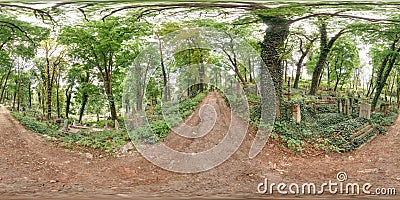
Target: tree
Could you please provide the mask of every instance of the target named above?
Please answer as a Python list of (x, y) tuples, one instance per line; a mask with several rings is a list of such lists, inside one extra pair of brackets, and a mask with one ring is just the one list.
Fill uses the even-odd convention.
[(358, 49), (357, 45), (352, 38), (348, 37), (341, 37), (338, 41), (332, 48), (330, 53), (327, 59), (328, 67), (328, 81), (334, 80), (335, 82), (334, 91), (337, 91), (339, 85), (342, 80), (350, 80), (353, 74), (354, 70), (360, 68), (360, 62)]
[[(281, 117), (281, 105), (283, 93), (283, 68), (282, 63), (281, 56), (284, 50), (285, 42), (289, 34), (289, 29), (290, 21), (286, 19), (278, 17), (273, 17), (261, 15), (259, 16), (268, 27), (265, 33), (264, 39), (261, 45), (261, 56), (267, 66), (262, 65), (260, 69), (262, 76), (267, 73), (266, 71), (268, 70), (272, 77), (274, 83), (277, 100), (276, 113), (277, 117)], [(266, 91), (263, 92), (263, 88), (268, 88), (263, 86), (268, 83), (262, 82), (261, 85), (261, 93), (265, 95)], [(263, 98), (267, 98), (267, 96), (263, 96)], [(269, 105), (262, 105), (267, 107)], [(260, 117), (265, 118), (264, 115)]]
[(321, 21), (320, 30), (320, 54), (315, 68), (314, 69), (312, 77), (312, 82), (310, 90), (310, 95), (315, 95), (317, 92), (320, 80), (321, 74), (325, 66), (326, 61), (329, 53), (334, 44), (339, 37), (345, 33), (345, 29), (343, 29), (339, 31), (331, 38), (330, 38), (328, 42), (327, 23), (323, 20)]
[(110, 17), (102, 21), (90, 21), (74, 26), (64, 27), (59, 39), (61, 43), (71, 46), (71, 52), (81, 59), (81, 60), (94, 67), (98, 70), (98, 73), (102, 80), (109, 104), (112, 120), (117, 120), (117, 115), (113, 87), (113, 73), (118, 66), (115, 65), (115, 59), (116, 55), (121, 49), (123, 43), (131, 39), (135, 36), (141, 36), (146, 34), (147, 25), (133, 18), (126, 19), (114, 17)]
[(52, 111), (52, 102), (53, 88), (55, 83), (56, 85), (57, 78), (61, 72), (61, 68), (65, 61), (66, 53), (66, 49), (58, 43), (50, 39), (46, 39), (48, 40), (43, 40), (40, 44), (40, 49), (41, 53), (45, 56), (41, 58), (37, 66), (41, 72), (43, 80), (45, 92), (46, 117), (49, 121), (51, 119)]
[[(387, 37), (392, 40), (391, 44), (389, 45), (388, 50), (382, 52), (384, 55), (383, 59), (375, 60), (372, 61), (375, 62), (380, 62), (380, 66), (378, 69), (376, 79), (376, 89), (375, 94), (373, 98), (372, 105), (372, 109), (375, 109), (377, 105), (380, 96), (386, 84), (388, 77), (389, 77), (396, 62), (398, 62), (398, 58), (400, 51), (400, 46), (399, 42), (400, 38), (398, 34), (388, 34)], [(396, 26), (395, 32), (399, 31)]]
[(294, 82), (293, 88), (298, 88), (302, 70), (304, 61), (309, 53), (312, 49), (315, 41), (316, 41), (317, 37), (311, 36), (309, 36), (301, 34), (302, 35), (297, 35), (297, 36), (299, 40), (299, 50), (301, 54), (297, 62), (296, 63), (296, 76)]

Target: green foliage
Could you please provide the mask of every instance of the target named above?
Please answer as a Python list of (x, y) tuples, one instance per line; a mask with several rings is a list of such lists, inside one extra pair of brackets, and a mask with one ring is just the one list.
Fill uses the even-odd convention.
[(167, 116), (172, 114), (172, 117), (167, 117), (163, 116), (162, 106), (158, 105), (154, 107), (154, 113), (148, 117), (149, 125), (140, 127), (132, 131), (130, 131), (130, 135), (133, 141), (138, 142), (149, 144), (153, 144), (165, 140), (171, 130), (171, 128), (179, 124), (181, 121), (175, 118), (174, 112), (178, 109), (180, 114), (180, 118), (183, 119), (191, 115), (207, 94), (208, 93), (200, 93), (193, 98), (189, 98), (184, 100), (178, 104), (174, 105), (164, 105), (168, 108), (165, 112)]
[(184, 118), (188, 117), (196, 108), (203, 99), (207, 94), (208, 93), (200, 93), (193, 98), (189, 98), (179, 103), (179, 110), (181, 114), (181, 117)]
[(79, 133), (73, 134), (63, 133), (59, 135), (59, 141), (63, 142), (66, 146), (70, 146), (74, 145), (97, 149), (108, 152), (114, 152), (118, 148), (126, 144), (130, 140), (129, 136), (125, 130), (107, 130), (100, 132), (94, 132), (80, 131)]
[(56, 136), (57, 134), (57, 132), (58, 126), (54, 124), (42, 122), (38, 120), (34, 117), (30, 116), (25, 116), (21, 113), (17, 112), (12, 112), (12, 114), (17, 120), (21, 122), (21, 124), (25, 126), (27, 129), (32, 131), (43, 135)]
[(381, 126), (390, 126), (394, 124), (394, 123), (397, 118), (398, 114), (397, 112), (389, 112), (385, 118), (384, 113), (372, 113), (371, 116), (371, 121), (375, 124), (377, 124)]
[(12, 112), (12, 115), (23, 125), (29, 130), (43, 135), (47, 135), (53, 137), (53, 140), (60, 142), (65, 146), (66, 146), (72, 149), (74, 145), (97, 149), (108, 152), (112, 152), (116, 149), (126, 144), (130, 139), (128, 134), (125, 129), (115, 130), (107, 130), (99, 132), (95, 132), (81, 131), (75, 134), (58, 131), (59, 127), (55, 124), (43, 122), (28, 114), (32, 113), (25, 114), (17, 112)]

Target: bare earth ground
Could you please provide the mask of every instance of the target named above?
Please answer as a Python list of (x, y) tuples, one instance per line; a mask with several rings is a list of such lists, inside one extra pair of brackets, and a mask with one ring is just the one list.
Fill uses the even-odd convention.
[[(0, 199), (127, 199), (182, 199), (197, 198), (230, 199), (257, 198), (270, 199), (291, 199), (295, 196), (287, 196), (263, 194), (257, 194), (257, 185), (266, 178), (275, 183), (314, 183), (318, 184), (330, 181), (337, 182), (336, 176), (337, 172), (346, 172), (349, 178), (347, 182), (371, 183), (374, 187), (397, 188), (397, 196), (333, 196), (328, 194), (321, 196), (297, 196), (301, 198), (338, 198), (352, 199), (356, 198), (369, 199), (399, 199), (400, 187), (400, 117), (387, 134), (378, 136), (369, 144), (354, 152), (340, 154), (334, 153), (312, 157), (306, 157), (289, 154), (282, 150), (276, 142), (270, 140), (262, 152), (255, 158), (251, 160), (247, 157), (252, 139), (251, 135), (247, 137), (240, 148), (228, 161), (213, 169), (205, 172), (194, 174), (180, 174), (166, 171), (152, 164), (146, 160), (137, 152), (121, 157), (102, 157), (96, 156), (92, 159), (85, 158), (77, 152), (73, 152), (46, 141), (35, 133), (25, 130), (10, 114), (5, 107), (0, 107)], [(220, 132), (226, 132), (230, 118), (230, 113), (224, 109), (216, 109), (218, 116), (226, 116), (222, 119), (218, 119), (213, 132), (215, 138), (221, 138)], [(202, 104), (217, 105), (225, 109), (225, 103), (221, 103), (219, 94), (211, 93), (203, 100)], [(189, 150), (201, 144), (185, 140), (180, 144), (186, 144), (180, 149)], [(172, 135), (167, 140), (167, 146), (180, 145), (179, 137)], [(199, 108), (187, 123), (192, 125), (198, 123)], [(204, 141), (214, 142), (209, 137), (205, 137)]]

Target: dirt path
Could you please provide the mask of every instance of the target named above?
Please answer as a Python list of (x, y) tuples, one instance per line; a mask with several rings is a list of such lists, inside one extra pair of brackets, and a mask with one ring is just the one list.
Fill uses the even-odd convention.
[[(225, 198), (231, 196), (239, 198), (266, 198), (270, 196), (257, 194), (257, 185), (266, 178), (273, 182), (299, 183), (336, 181), (336, 174), (342, 171), (347, 173), (349, 182), (371, 183), (375, 187), (395, 187), (400, 194), (400, 119), (398, 119), (395, 126), (391, 127), (388, 133), (377, 137), (368, 145), (357, 151), (343, 154), (332, 154), (306, 158), (287, 154), (283, 151), (271, 140), (258, 157), (252, 160), (247, 157), (252, 140), (250, 136), (246, 138), (241, 147), (228, 161), (213, 169), (202, 173), (192, 174), (179, 174), (166, 171), (154, 166), (137, 153), (129, 156), (114, 158), (107, 157), (88, 159), (78, 154), (58, 147), (44, 140), (36, 134), (26, 130), (15, 120), (5, 108), (0, 107), (0, 199), (21, 199), (33, 197), (51, 199), (108, 199), (131, 198), (139, 199), (192, 198)], [(198, 123), (198, 117), (192, 117), (188, 123)], [(178, 142), (176, 138), (172, 138), (169, 144)], [(286, 197), (274, 195), (274, 197), (281, 199)], [(207, 96), (202, 104), (210, 100)]]

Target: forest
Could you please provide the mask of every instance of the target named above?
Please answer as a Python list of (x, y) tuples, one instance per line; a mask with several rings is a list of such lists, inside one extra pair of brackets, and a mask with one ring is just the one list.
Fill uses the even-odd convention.
[[(137, 3), (76, 1), (72, 2), (43, 2), (39, 3), (7, 2), (0, 3), (0, 100), (26, 128), (42, 135), (48, 140), (68, 149), (81, 149), (90, 148), (111, 154), (121, 151), (131, 141), (139, 141), (149, 144), (165, 141), (171, 131), (183, 120), (189, 117), (207, 97), (216, 93), (221, 94), (230, 108), (248, 123), (248, 131), (255, 136), (261, 136), (265, 133), (293, 154), (315, 155), (324, 152), (345, 152), (354, 150), (381, 134), (396, 120), (400, 102), (400, 16), (398, 12), (399, 2), (284, 2), (279, 3), (263, 2), (164, 2), (153, 1)], [(361, 113), (366, 105), (367, 115)]]
[[(191, 2), (180, 0), (171, 1), (85, 0), (34, 1), (0, 0), (0, 199), (250, 199), (317, 198), (377, 199), (381, 197), (397, 199), (395, 189), (400, 187), (399, 155), (400, 63), (400, 1), (306, 1), (248, 1), (204, 0)], [(330, 183), (343, 188), (332, 192)], [(303, 189), (295, 185), (303, 183)]]

